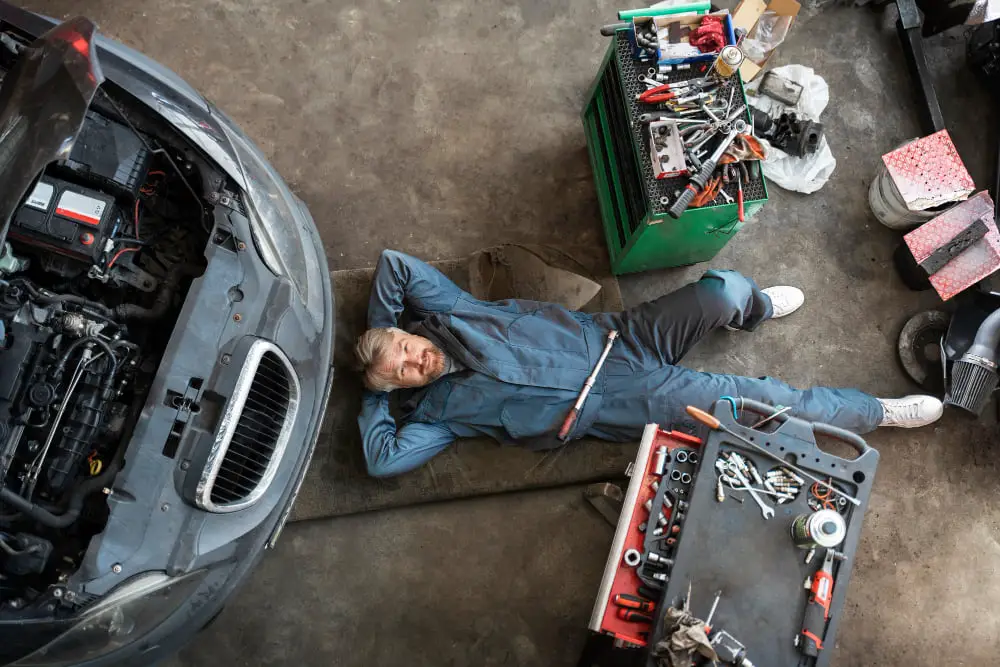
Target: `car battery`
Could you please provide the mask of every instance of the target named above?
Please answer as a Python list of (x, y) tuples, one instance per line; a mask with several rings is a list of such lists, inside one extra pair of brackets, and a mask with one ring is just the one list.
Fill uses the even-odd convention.
[(43, 174), (15, 215), (9, 233), (11, 239), (30, 245), (37, 246), (92, 264), (98, 263), (106, 241), (112, 234), (115, 223), (121, 216), (114, 198), (97, 191), (48, 176)]

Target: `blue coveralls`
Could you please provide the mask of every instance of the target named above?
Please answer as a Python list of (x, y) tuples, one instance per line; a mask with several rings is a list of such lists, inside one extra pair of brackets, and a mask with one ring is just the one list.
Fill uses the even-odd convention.
[(400, 427), (390, 414), (388, 394), (366, 392), (359, 421), (369, 473), (376, 476), (399, 474), (424, 464), (458, 437), (489, 436), (502, 443), (544, 449), (560, 445), (555, 436), (602, 351), (610, 328), (620, 333), (570, 436), (572, 440), (587, 436), (616, 441), (637, 441), (646, 423), (672, 424), (691, 423), (684, 410), (688, 404), (707, 408), (722, 395), (741, 396), (774, 405), (790, 406), (795, 415), (862, 433), (873, 430), (884, 416), (878, 400), (856, 389), (796, 389), (778, 380), (703, 373), (675, 365), (702, 336), (723, 324), (750, 331), (772, 314), (770, 301), (751, 280), (733, 271), (710, 271), (696, 283), (621, 313), (586, 314), (567, 310), (559, 305), (521, 300), (486, 302), (475, 299), (430, 265), (400, 252), (385, 251), (380, 258), (371, 293), (368, 322), (370, 328), (398, 326), (405, 307), (408, 331), (428, 338), (465, 367), (417, 390), (401, 390), (404, 416)]

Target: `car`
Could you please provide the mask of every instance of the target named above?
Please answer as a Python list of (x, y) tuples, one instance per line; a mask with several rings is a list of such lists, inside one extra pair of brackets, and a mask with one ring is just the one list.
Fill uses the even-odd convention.
[(170, 70), (119, 43), (104, 38), (86, 17), (58, 22), (0, 2), (0, 546), (0, 665), (44, 667), (153, 664), (179, 649), (217, 616), (227, 600), (278, 538), (308, 467), (317, 439), (332, 380), (333, 294), (323, 246), (310, 213), (238, 126)]

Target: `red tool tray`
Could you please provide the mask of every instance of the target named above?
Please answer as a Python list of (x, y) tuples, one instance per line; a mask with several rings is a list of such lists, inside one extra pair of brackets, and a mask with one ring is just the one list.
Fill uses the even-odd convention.
[[(660, 446), (666, 446), (672, 460), (676, 449), (697, 449), (700, 453), (703, 443), (701, 439), (681, 432), (661, 430), (655, 423), (646, 426), (632, 472), (615, 535), (609, 554), (599, 591), (588, 627), (593, 631), (610, 635), (623, 642), (637, 646), (646, 646), (651, 627), (647, 624), (625, 621), (618, 617), (618, 607), (611, 602), (616, 594), (636, 595), (640, 586), (645, 586), (636, 573), (636, 569), (625, 564), (623, 558), (628, 549), (644, 550), (645, 533), (639, 530), (640, 525), (648, 522), (650, 531), (656, 526), (656, 519), (651, 520), (644, 504), (656, 496), (651, 483), (660, 481), (660, 477), (654, 473), (655, 459), (654, 453)], [(675, 508), (663, 510), (669, 522)]]

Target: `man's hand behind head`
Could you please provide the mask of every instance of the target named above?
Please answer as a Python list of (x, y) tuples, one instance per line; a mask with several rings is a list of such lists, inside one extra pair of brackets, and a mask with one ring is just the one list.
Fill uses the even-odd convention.
[(369, 329), (359, 338), (354, 351), (363, 370), (365, 385), (373, 391), (385, 392), (400, 388), (412, 388), (424, 386), (439, 378), (445, 371), (446, 355), (428, 339), (408, 333), (396, 328)]

